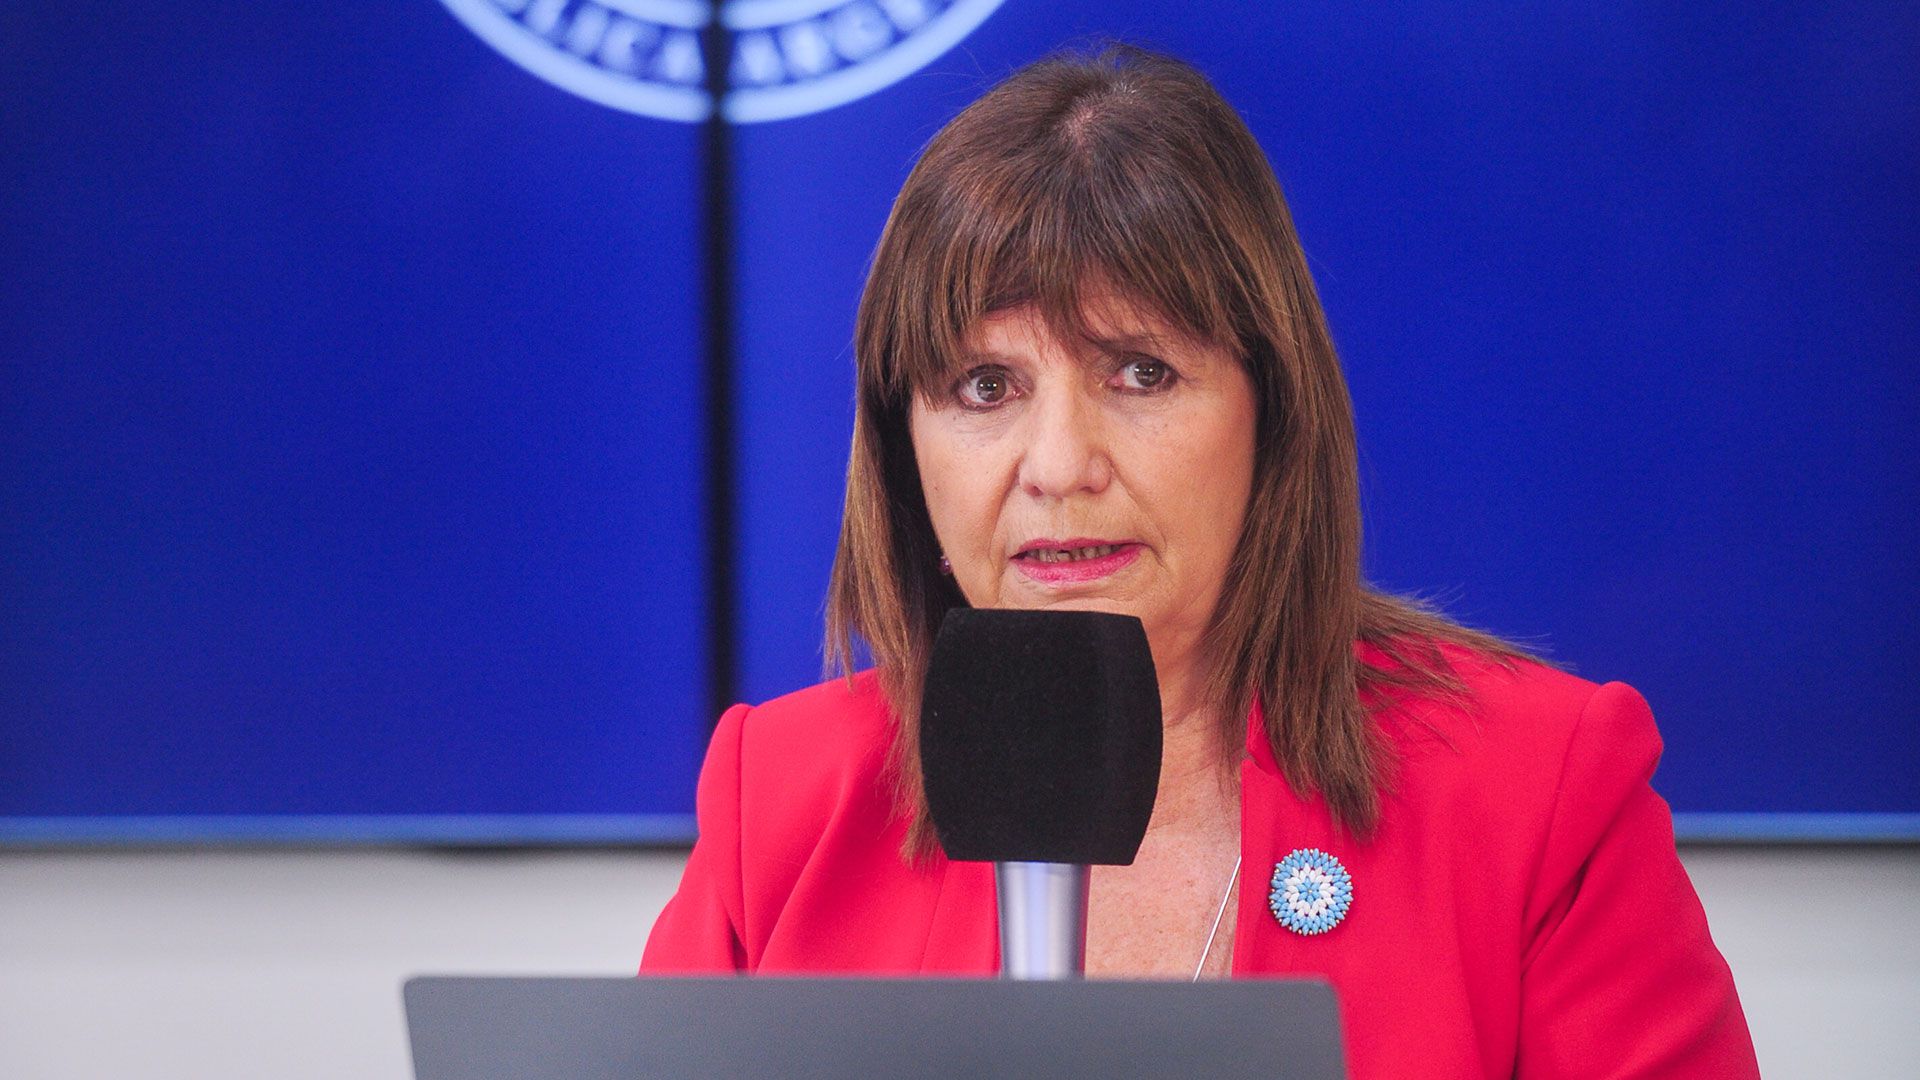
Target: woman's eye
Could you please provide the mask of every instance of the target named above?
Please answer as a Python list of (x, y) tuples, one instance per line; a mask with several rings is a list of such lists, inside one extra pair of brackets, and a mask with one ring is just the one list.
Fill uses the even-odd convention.
[(1005, 399), (1011, 391), (1009, 376), (1003, 369), (989, 367), (972, 370), (962, 378), (958, 390), (962, 404), (969, 407), (978, 408), (994, 405)]
[(1120, 374), (1125, 389), (1137, 391), (1146, 391), (1158, 389), (1170, 384), (1174, 377), (1173, 371), (1165, 362), (1150, 358), (1135, 358), (1125, 363)]

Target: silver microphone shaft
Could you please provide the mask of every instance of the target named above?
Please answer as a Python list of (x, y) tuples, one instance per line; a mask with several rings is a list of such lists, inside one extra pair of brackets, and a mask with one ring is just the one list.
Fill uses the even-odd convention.
[(1026, 980), (1068, 980), (1084, 978), (1090, 874), (1088, 865), (1036, 862), (997, 862), (995, 868), (1003, 978)]

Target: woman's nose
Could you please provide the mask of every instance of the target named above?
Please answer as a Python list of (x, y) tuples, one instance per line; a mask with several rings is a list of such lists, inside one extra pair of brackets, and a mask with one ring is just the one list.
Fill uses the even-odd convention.
[(1056, 388), (1051, 392), (1038, 392), (1025, 420), (1029, 422), (1017, 479), (1025, 492), (1035, 498), (1065, 498), (1078, 493), (1094, 494), (1103, 491), (1112, 478), (1112, 464), (1104, 425), (1098, 403), (1089, 401), (1083, 392)]

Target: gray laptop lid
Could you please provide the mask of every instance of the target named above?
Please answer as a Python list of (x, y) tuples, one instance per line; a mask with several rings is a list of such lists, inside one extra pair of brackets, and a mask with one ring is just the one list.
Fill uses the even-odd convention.
[(1245, 980), (1191, 984), (1168, 982), (1016, 982), (1003, 980), (758, 978), (540, 978), (416, 977), (404, 990), (417, 1080), (688, 1080), (707, 1077), (870, 1078), (1090, 1077), (1344, 1078), (1336, 1002), (1328, 984), (1302, 980)]

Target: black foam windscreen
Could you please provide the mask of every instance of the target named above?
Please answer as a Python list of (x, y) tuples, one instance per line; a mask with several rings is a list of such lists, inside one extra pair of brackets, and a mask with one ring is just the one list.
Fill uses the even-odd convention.
[(946, 614), (932, 652), (921, 706), (920, 753), (926, 798), (938, 838), (950, 859), (971, 861), (1024, 861), (1109, 865), (1131, 865), (1146, 831), (1156, 797), (1162, 752), (1162, 724), (1157, 680), (1142, 623), (1135, 617), (1095, 612), (955, 608)]

